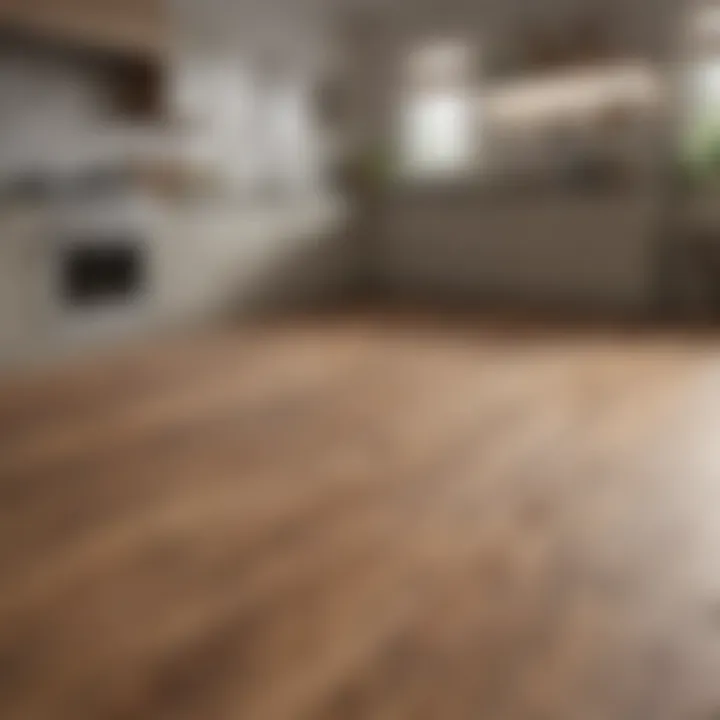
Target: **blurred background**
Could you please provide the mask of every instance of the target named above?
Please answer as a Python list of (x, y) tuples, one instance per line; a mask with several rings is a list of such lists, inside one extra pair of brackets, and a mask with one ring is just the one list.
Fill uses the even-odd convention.
[(719, 718), (720, 334), (720, 0), (0, 0), (0, 719), (9, 720), (679, 720)]
[(627, 316), (672, 313), (707, 318), (717, 311), (715, 187), (720, 159), (718, 134), (720, 17), (713, 2), (571, 2), (406, 2), (335, 0), (211, 2), (3, 0), (0, 75), (0, 219), (2, 230), (0, 357), (5, 365), (106, 344), (116, 338), (269, 306), (322, 302), (350, 297), (401, 297), (570, 308)]

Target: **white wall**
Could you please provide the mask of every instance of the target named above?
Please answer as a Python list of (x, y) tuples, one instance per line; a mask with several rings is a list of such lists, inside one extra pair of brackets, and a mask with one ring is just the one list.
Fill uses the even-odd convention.
[[(312, 106), (314, 85), (324, 66), (329, 39), (324, 24), (325, 18), (315, 0), (227, 3), (220, 0), (176, 0), (172, 3), (175, 44), (171, 57), (170, 103), (183, 128), (183, 151), (187, 159), (208, 170), (218, 184), (218, 197), (196, 215), (194, 228), (205, 238), (203, 251), (219, 274), (208, 272), (207, 292), (236, 303), (245, 296), (286, 296), (334, 293), (344, 281), (342, 249), (334, 232), (339, 223), (340, 205), (325, 182), (323, 140), (317, 127)], [(256, 227), (283, 227), (287, 229), (257, 242)], [(274, 200), (263, 199), (268, 184), (274, 189)]]
[(229, 183), (241, 190), (252, 190), (258, 177), (272, 174), (285, 179), (288, 188), (297, 192), (312, 190), (321, 183), (320, 141), (312, 121), (312, 98), (313, 84), (322, 66), (325, 40), (321, 15), (312, 12), (313, 4), (310, 0), (228, 3), (217, 0), (177, 0), (173, 5), (176, 43), (172, 54), (170, 100), (176, 115), (189, 130), (186, 136), (186, 148), (191, 158), (213, 165)]

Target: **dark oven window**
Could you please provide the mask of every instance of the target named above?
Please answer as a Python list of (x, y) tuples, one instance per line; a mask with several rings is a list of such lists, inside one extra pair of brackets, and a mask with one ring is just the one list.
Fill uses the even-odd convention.
[(143, 281), (143, 254), (139, 243), (104, 241), (93, 244), (80, 243), (71, 245), (62, 255), (62, 290), (65, 300), (72, 305), (82, 305), (113, 304), (130, 301), (135, 298), (142, 289)]

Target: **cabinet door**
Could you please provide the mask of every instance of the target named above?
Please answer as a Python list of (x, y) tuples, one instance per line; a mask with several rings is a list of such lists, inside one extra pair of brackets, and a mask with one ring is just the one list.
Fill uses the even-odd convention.
[(19, 223), (16, 228), (11, 221), (0, 227), (0, 365), (40, 353), (47, 345), (47, 341), (52, 322), (51, 308), (52, 292), (50, 271), (52, 262), (49, 245), (46, 241), (46, 232), (41, 223)]
[(23, 296), (27, 294), (23, 289), (23, 274), (21, 267), (23, 256), (21, 245), (18, 238), (4, 234), (0, 243), (0, 364), (13, 359), (21, 355), (25, 348), (28, 334), (28, 308)]

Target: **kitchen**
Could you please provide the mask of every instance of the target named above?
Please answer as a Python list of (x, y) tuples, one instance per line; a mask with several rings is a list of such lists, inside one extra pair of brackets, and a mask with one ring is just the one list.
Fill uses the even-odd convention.
[(93, 347), (101, 348), (134, 335), (182, 326), (292, 299), (336, 292), (342, 259), (330, 239), (343, 211), (340, 200), (321, 182), (319, 151), (307, 118), (307, 73), (297, 72), (296, 57), (273, 62), (275, 76), (260, 71), (257, 58), (218, 57), (207, 49), (170, 56), (159, 36), (154, 43), (132, 41), (78, 29), (38, 27), (14, 18), (2, 36), (0, 82), (6, 102), (0, 110), (0, 196), (2, 233), (0, 359), (9, 364), (47, 360)]

